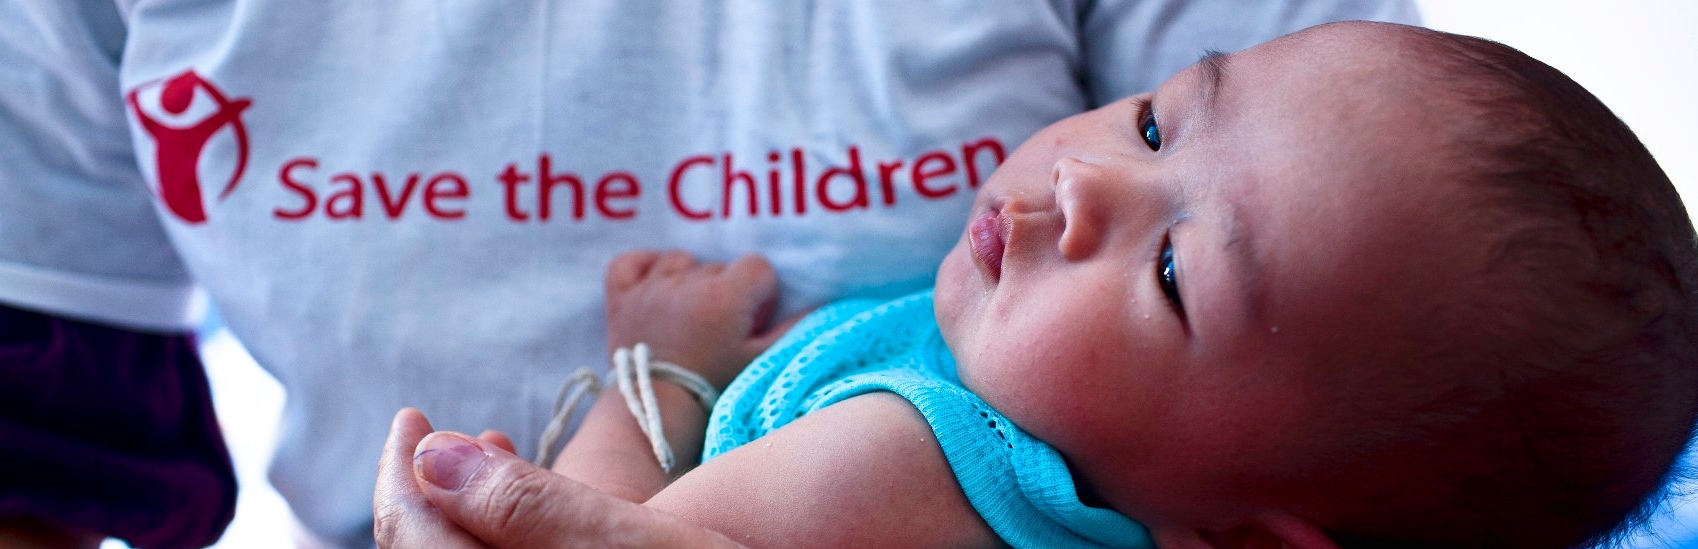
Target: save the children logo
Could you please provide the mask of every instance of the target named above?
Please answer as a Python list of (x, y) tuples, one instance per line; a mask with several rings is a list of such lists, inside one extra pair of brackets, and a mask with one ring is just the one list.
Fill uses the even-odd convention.
[[(267, 144), (293, 143), (307, 150), (261, 151), (257, 177), (275, 174), (275, 188), (248, 187), (261, 191), (245, 204), (249, 209), (233, 215), (262, 213), (277, 221), (340, 223), (416, 219), (455, 223), (477, 215), (520, 224), (599, 221), (620, 222), (658, 214), (697, 223), (740, 218), (778, 218), (844, 214), (898, 206), (902, 203), (969, 196), (1007, 154), (1001, 140), (991, 135), (912, 152), (912, 156), (875, 156), (853, 143), (840, 143), (828, 148), (774, 145), (763, 151), (693, 151), (650, 165), (582, 172), (547, 151), (536, 151), (534, 160), (509, 160), (483, 167), (437, 166), (438, 159), (398, 157), (384, 160), (395, 167), (377, 170), (340, 155), (321, 156), (327, 143), (270, 135)], [(138, 164), (153, 175), (159, 199), (170, 215), (191, 226), (208, 223), (208, 207), (228, 198), (242, 180), (252, 151), (243, 115), (254, 104), (250, 97), (233, 97), (190, 68), (172, 76), (142, 83), (124, 94), (136, 122)]]
[(202, 158), (215, 138), (228, 132), (233, 138), (235, 151), (234, 165), (218, 196), (221, 201), (234, 190), (247, 166), (249, 151), (248, 136), (240, 115), (252, 104), (249, 98), (232, 98), (191, 69), (174, 76), (145, 83), (130, 90), (126, 96), (129, 107), (154, 147), (153, 169), (160, 197), (169, 212), (186, 223), (199, 224), (208, 220), (203, 195)]

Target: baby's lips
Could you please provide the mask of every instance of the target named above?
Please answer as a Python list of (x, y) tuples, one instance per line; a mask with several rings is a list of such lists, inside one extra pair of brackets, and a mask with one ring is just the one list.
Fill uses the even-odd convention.
[(1005, 250), (1001, 212), (993, 208), (976, 217), (969, 226), (969, 246), (976, 260), (986, 271), (993, 281), (1000, 279), (1002, 261)]

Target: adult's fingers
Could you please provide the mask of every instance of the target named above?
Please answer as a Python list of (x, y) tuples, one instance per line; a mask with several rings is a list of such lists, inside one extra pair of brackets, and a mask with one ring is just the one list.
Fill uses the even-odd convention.
[(502, 432), (494, 430), (486, 430), (478, 435), (479, 439), (493, 444), (509, 453), (516, 453), (515, 446), (511, 439)]
[(446, 517), (493, 548), (505, 549), (644, 548), (729, 548), (742, 547), (716, 533), (681, 521), (673, 517), (603, 493), (529, 463), (480, 440), (454, 433), (436, 433), (424, 438), (414, 461), (417, 484), (428, 499)]
[(485, 549), (485, 544), (445, 519), (426, 499), (414, 478), (413, 455), (420, 440), (433, 430), (423, 414), (411, 407), (397, 413), (392, 423), (391, 430), (379, 462), (377, 484), (373, 499), (374, 535), (379, 547), (386, 549), (442, 548), (447, 549)]

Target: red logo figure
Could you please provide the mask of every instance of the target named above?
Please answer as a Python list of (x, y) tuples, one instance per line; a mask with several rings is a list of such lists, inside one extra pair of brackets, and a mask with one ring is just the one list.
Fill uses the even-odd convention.
[(220, 201), (228, 196), (238, 183), (248, 161), (248, 138), (239, 115), (252, 104), (249, 98), (228, 99), (222, 92), (191, 69), (164, 81), (161, 90), (159, 107), (172, 116), (184, 114), (192, 104), (197, 89), (202, 90), (215, 103), (213, 113), (198, 121), (181, 127), (169, 125), (155, 118), (140, 106), (139, 90), (159, 81), (149, 82), (131, 90), (127, 95), (129, 106), (155, 145), (155, 168), (161, 197), (170, 212), (182, 220), (192, 224), (204, 223), (206, 219), (197, 167), (201, 156), (208, 142), (227, 125), (233, 130), (238, 152), (235, 170), (219, 196)]

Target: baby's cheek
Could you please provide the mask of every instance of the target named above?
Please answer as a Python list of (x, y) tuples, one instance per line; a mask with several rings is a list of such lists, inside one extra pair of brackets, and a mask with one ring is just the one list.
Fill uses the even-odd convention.
[[(1026, 398), (1028, 432), (1056, 447), (1067, 455), (1095, 452), (1098, 443), (1126, 430), (1129, 414), (1109, 412), (1121, 409), (1119, 395), (1104, 396), (1080, 391), (1058, 391), (1054, 384), (1042, 390), (1030, 392)], [(1010, 417), (1020, 424), (1020, 419)]]
[(1028, 411), (1038, 399), (1034, 399), (1034, 392), (1043, 382), (1020, 370), (1018, 361), (1011, 361), (1006, 351), (991, 345), (968, 345), (967, 348), (956, 351), (957, 363), (957, 374), (965, 387), (994, 408), (1019, 424), (1018, 416), (1028, 415)]
[(959, 244), (946, 257), (939, 267), (934, 289), (934, 315), (941, 331), (953, 352), (960, 353), (954, 341), (959, 339), (967, 305), (966, 301), (971, 291), (967, 286), (969, 273), (963, 270), (972, 266), (962, 266), (962, 257), (965, 253)]
[(1048, 443), (1053, 436), (1071, 434), (1071, 425), (1086, 424), (1090, 421), (1079, 417), (1080, 409), (1076, 408), (1061, 383), (1056, 383), (1059, 372), (1027, 367), (1039, 361), (997, 360), (1011, 358), (1011, 352), (988, 349), (976, 355), (968, 355), (959, 365), (959, 373), (965, 386), (1028, 433)]
[(1163, 411), (1163, 398), (1169, 394), (1156, 383), (1145, 383), (1130, 379), (1130, 368), (1103, 360), (1091, 360), (1081, 356), (1076, 362), (1027, 377), (1023, 390), (1010, 395), (1011, 407), (1019, 411), (1005, 413), (1030, 434), (1052, 445), (1071, 459), (1112, 456), (1124, 448), (1146, 446), (1138, 440), (1165, 421), (1171, 421)]

